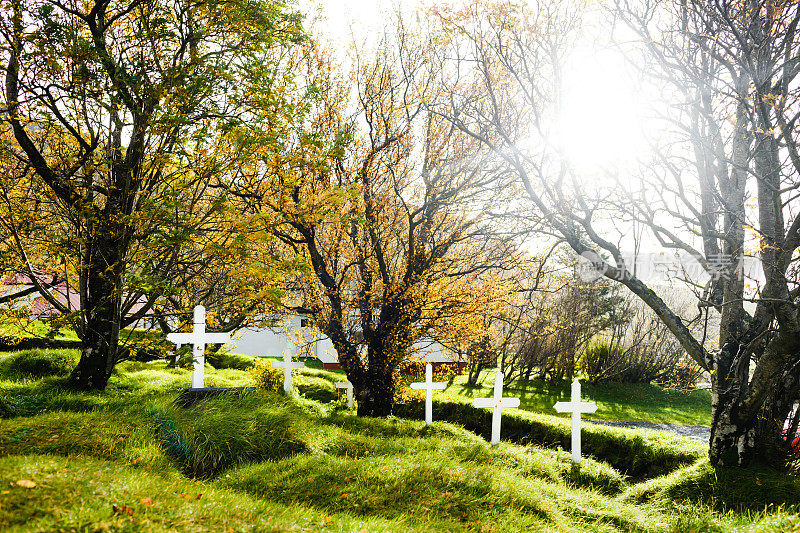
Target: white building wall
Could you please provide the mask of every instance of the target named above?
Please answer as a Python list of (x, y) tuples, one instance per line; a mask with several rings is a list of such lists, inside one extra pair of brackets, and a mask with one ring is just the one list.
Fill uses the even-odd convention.
[[(227, 352), (259, 357), (281, 357), (287, 349), (294, 357), (317, 357), (321, 362), (329, 364), (338, 363), (338, 356), (331, 340), (313, 327), (302, 327), (303, 317), (295, 315), (284, 316), (280, 324), (273, 329), (265, 328), (250, 328), (240, 330), (233, 335), (233, 340), (225, 346)], [(453, 358), (449, 354), (440, 344), (430, 339), (421, 339), (413, 345), (411, 358), (429, 362), (452, 362)]]
[(225, 346), (225, 351), (258, 357), (281, 357), (287, 349), (293, 356), (312, 357), (317, 357), (324, 363), (337, 363), (336, 352), (331, 341), (314, 328), (302, 326), (303, 317), (295, 315), (290, 315), (282, 318), (281, 323), (274, 328), (248, 328), (240, 330), (233, 335), (233, 340)]

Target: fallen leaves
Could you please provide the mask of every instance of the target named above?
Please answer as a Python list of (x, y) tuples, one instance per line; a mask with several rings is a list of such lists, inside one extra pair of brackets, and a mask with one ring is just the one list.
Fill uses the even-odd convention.
[(189, 500), (200, 500), (202, 496), (202, 493), (193, 494), (179, 493), (178, 495), (182, 498)]
[(133, 517), (134, 512), (132, 508), (122, 505), (118, 506), (117, 504), (112, 504), (112, 510), (114, 515), (125, 514)]
[(25, 488), (31, 489), (36, 487), (38, 485), (34, 481), (26, 479), (23, 479), (16, 482), (16, 485)]
[(146, 497), (141, 499), (141, 503), (147, 506), (150, 506), (154, 504), (154, 500), (150, 497)]

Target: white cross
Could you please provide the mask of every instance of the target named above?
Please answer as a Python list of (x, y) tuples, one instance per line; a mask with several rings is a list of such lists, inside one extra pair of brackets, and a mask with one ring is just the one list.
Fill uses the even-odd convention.
[(503, 384), (503, 376), (502, 372), (495, 373), (494, 394), (492, 398), (477, 398), (473, 400), (473, 406), (481, 408), (493, 408), (492, 423), (492, 430), (491, 445), (499, 444), (500, 440), (500, 433), (502, 409), (507, 408), (517, 407), (521, 404), (519, 398), (503, 398), (502, 394)]
[(291, 368), (304, 368), (304, 363), (300, 362), (291, 362), (291, 351), (285, 350), (283, 353), (283, 363), (276, 363), (275, 361), (271, 361), (271, 368), (284, 368), (284, 393), (290, 393), (292, 388), (291, 373)]
[(432, 426), (432, 392), (436, 389), (446, 389), (446, 384), (442, 382), (432, 382), (432, 366), (429, 362), (426, 365), (426, 373), (425, 382), (415, 382), (410, 384), (410, 388), (416, 390), (425, 390), (425, 406), (426, 412), (425, 416), (426, 426)]
[(226, 343), (231, 341), (231, 336), (227, 333), (207, 333), (205, 330), (206, 325), (205, 316), (205, 308), (201, 305), (197, 305), (194, 309), (194, 318), (193, 331), (190, 333), (169, 333), (166, 339), (176, 344), (179, 348), (182, 344), (193, 344), (193, 363), (192, 388), (204, 388), (204, 375), (205, 347), (207, 343)]
[(581, 385), (576, 378), (572, 383), (571, 392), (571, 402), (558, 402), (553, 406), (557, 412), (568, 412), (572, 413), (571, 418), (572, 425), (571, 434), (571, 440), (572, 462), (579, 465), (581, 461), (581, 438), (580, 413), (594, 413), (597, 409), (597, 405), (593, 402), (580, 402), (580, 395)]
[(353, 384), (349, 381), (345, 382), (339, 382), (335, 383), (337, 389), (341, 388), (345, 388), (347, 392), (347, 400), (348, 408), (353, 408)]

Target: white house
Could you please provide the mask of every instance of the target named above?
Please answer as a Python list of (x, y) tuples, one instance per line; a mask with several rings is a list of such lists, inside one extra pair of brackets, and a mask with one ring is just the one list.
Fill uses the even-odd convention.
[[(298, 315), (287, 315), (281, 320), (281, 324), (274, 328), (248, 328), (240, 330), (233, 335), (233, 340), (225, 346), (225, 351), (258, 357), (269, 356), (274, 357), (281, 356), (286, 350), (290, 350), (293, 356), (304, 358), (311, 357), (318, 358), (326, 369), (340, 369), (337, 353), (330, 339), (306, 321), (307, 319)], [(409, 358), (417, 359), (434, 364), (452, 363), (456, 361), (442, 345), (431, 339), (427, 338), (417, 341), (413, 346)]]

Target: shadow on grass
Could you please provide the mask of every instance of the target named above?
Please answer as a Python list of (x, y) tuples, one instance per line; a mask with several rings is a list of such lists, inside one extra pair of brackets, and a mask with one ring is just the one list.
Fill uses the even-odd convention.
[(649, 480), (632, 487), (623, 494), (622, 499), (629, 501), (640, 502), (661, 501), (668, 504), (701, 503), (719, 511), (723, 510), (741, 512), (749, 511), (758, 512), (773, 507), (797, 507), (800, 503), (800, 481), (797, 477), (765, 467), (733, 468), (713, 466), (704, 458), (691, 465), (677, 470), (666, 476)]

